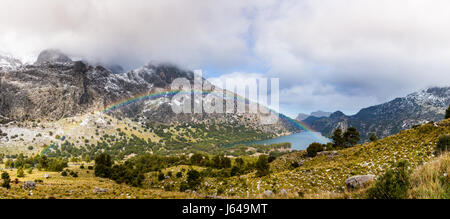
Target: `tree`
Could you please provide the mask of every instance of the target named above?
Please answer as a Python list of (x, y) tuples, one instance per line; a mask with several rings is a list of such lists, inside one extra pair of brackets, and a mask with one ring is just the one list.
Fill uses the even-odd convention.
[(408, 191), (411, 186), (410, 181), (410, 175), (411, 171), (409, 169), (409, 163), (405, 160), (395, 165), (393, 169), (389, 170), (382, 176), (378, 179), (373, 187), (368, 189), (366, 194), (368, 198), (373, 199), (403, 199), (407, 198)]
[(99, 155), (95, 158), (94, 174), (98, 177), (109, 178), (110, 178), (111, 174), (111, 169), (112, 165), (111, 156), (107, 154), (103, 153)]
[(237, 166), (237, 167), (242, 168), (244, 165), (244, 160), (241, 158), (237, 158), (236, 157), (235, 162)]
[(192, 169), (187, 172), (187, 181), (189, 188), (194, 189), (195, 189), (201, 184), (201, 180), (200, 173), (197, 171), (193, 169)]
[(349, 127), (346, 132), (345, 132), (343, 136), (346, 143), (346, 146), (353, 146), (357, 144), (360, 140), (360, 135), (356, 128), (354, 127)]
[(333, 138), (333, 144), (335, 148), (340, 148), (344, 147), (345, 141), (343, 136), (342, 129), (339, 128), (337, 129), (333, 132), (332, 140)]
[(191, 156), (190, 161), (192, 165), (200, 165), (203, 159), (203, 155), (199, 153), (195, 153), (195, 154)]
[(1, 177), (3, 181), (2, 185), (1, 186), (7, 189), (10, 189), (10, 182), (11, 182), (9, 174), (7, 172), (3, 172), (1, 175)]
[(270, 167), (268, 161), (268, 157), (265, 155), (260, 155), (257, 161), (255, 166), (256, 166), (257, 173), (255, 174), (259, 177), (260, 177), (268, 175), (270, 171)]
[(315, 157), (319, 151), (320, 152), (323, 151), (323, 145), (319, 143), (313, 143), (309, 145), (307, 149), (307, 155), (310, 157)]
[(372, 143), (373, 142), (377, 141), (377, 136), (374, 134), (376, 133), (372, 133), (369, 139)]
[(449, 119), (450, 117), (450, 105), (446, 111), (445, 118), (445, 119)]

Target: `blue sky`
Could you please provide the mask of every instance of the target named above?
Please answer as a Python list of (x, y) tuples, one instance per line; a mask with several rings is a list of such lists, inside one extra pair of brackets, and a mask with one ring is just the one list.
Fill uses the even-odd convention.
[(293, 117), (299, 112), (307, 113), (318, 110), (331, 111), (340, 110), (348, 114), (356, 113), (361, 108), (384, 102), (430, 86), (450, 86), (450, 12), (450, 2), (443, 0), (340, 0), (251, 0), (235, 1), (183, 0), (131, 0), (126, 2), (118, 0), (99, 1), (85, 0), (82, 5), (78, 1), (42, 0), (31, 1), (21, 0), (2, 0), (0, 11), (0, 52), (6, 52), (31, 62), (42, 49), (57, 48), (74, 57), (81, 57), (106, 63), (119, 64), (130, 70), (149, 62), (170, 62), (190, 70), (203, 69), (207, 78), (252, 77), (280, 78), (280, 98), (282, 111)]

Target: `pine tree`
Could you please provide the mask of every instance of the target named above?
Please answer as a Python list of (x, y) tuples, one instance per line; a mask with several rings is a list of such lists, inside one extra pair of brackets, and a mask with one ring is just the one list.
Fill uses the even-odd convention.
[(335, 130), (332, 137), (333, 141), (333, 146), (336, 148), (340, 148), (344, 146), (345, 142), (345, 141), (342, 135), (342, 129), (339, 128)]
[(360, 135), (356, 128), (354, 127), (349, 127), (345, 133), (344, 134), (344, 139), (346, 143), (347, 144), (345, 145), (350, 147), (356, 145), (360, 140)]

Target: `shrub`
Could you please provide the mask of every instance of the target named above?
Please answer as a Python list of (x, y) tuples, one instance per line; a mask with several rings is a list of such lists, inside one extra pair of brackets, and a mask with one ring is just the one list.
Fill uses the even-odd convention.
[(19, 168), (17, 171), (17, 177), (21, 177), (20, 178), (25, 176), (24, 172), (22, 168)]
[(323, 151), (323, 145), (319, 143), (312, 143), (312, 145), (311, 143), (307, 149), (307, 153), (308, 157), (314, 157), (318, 154), (316, 153)]
[(159, 181), (163, 181), (165, 178), (165, 177), (164, 173), (160, 172), (158, 175), (158, 179)]
[(440, 137), (438, 143), (436, 147), (436, 152), (439, 154), (443, 152), (448, 151), (450, 147), (450, 135), (445, 135)]
[(183, 172), (177, 172), (176, 174), (176, 178), (181, 178), (183, 174), (181, 173)]
[(408, 189), (411, 187), (410, 178), (411, 171), (409, 169), (409, 163), (405, 160), (395, 165), (393, 169), (389, 170), (382, 176), (377, 180), (374, 186), (366, 191), (366, 194), (369, 199), (406, 199), (407, 197)]
[(1, 175), (1, 177), (3, 181), (1, 186), (7, 189), (11, 188), (10, 187), (10, 184), (11, 180), (9, 174), (7, 172), (3, 172)]
[(61, 176), (66, 177), (68, 175), (66, 171), (62, 171), (61, 174)]
[(372, 143), (373, 142), (377, 141), (377, 136), (374, 134), (376, 133), (372, 133), (369, 139)]

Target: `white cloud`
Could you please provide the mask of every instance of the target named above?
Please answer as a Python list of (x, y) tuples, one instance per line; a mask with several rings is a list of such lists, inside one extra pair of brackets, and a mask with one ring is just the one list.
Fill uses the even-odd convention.
[(337, 93), (355, 96), (375, 96), (380, 102), (420, 88), (435, 85), (450, 85), (450, 29), (448, 25), (450, 18), (448, 11), (450, 5), (449, 1), (403, 0), (346, 0), (342, 1), (324, 0), (310, 0), (300, 1), (288, 0), (280, 4), (278, 8), (267, 8), (258, 19), (255, 50), (258, 55), (265, 58), (271, 68), (271, 74), (284, 78), (285, 87), (307, 86), (312, 83), (318, 86), (332, 87)]

